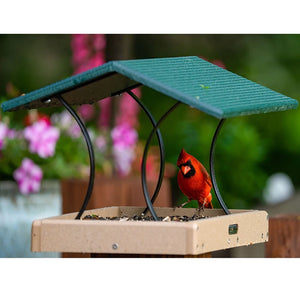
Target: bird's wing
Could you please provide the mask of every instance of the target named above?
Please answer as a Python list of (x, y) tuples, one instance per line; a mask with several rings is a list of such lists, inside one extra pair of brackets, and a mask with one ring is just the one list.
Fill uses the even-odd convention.
[(212, 184), (210, 176), (204, 166), (200, 163), (200, 168), (204, 176), (204, 178), (207, 183), (211, 188)]

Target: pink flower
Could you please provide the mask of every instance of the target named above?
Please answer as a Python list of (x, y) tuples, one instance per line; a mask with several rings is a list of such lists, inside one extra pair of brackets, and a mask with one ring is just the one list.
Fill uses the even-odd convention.
[(134, 146), (138, 138), (137, 133), (135, 129), (129, 126), (129, 124), (125, 123), (124, 123), (113, 128), (112, 132), (111, 133), (112, 138), (114, 147), (119, 148), (124, 148)]
[(89, 58), (89, 69), (92, 68), (99, 66), (105, 63), (105, 60), (104, 53), (102, 52), (98, 53), (96, 53), (96, 54)]
[(94, 106), (89, 104), (85, 104), (81, 105), (78, 109), (78, 111), (80, 115), (83, 119), (84, 121), (88, 121), (88, 120), (92, 119), (93, 116), (95, 111)]
[(112, 138), (113, 142), (113, 152), (117, 171), (120, 175), (124, 176), (128, 174), (131, 170), (131, 166), (133, 161), (135, 157), (135, 153), (134, 148), (138, 138), (136, 130), (125, 123), (114, 127), (111, 133)]
[(76, 34), (72, 36), (72, 40), (71, 42), (73, 55), (72, 59), (74, 67), (74, 74), (77, 74), (103, 64), (105, 61), (105, 50), (106, 42), (105, 35), (89, 34)]
[(107, 145), (106, 141), (104, 137), (104, 136), (101, 135), (97, 137), (95, 141), (95, 144), (98, 150), (102, 152), (103, 151), (106, 149)]
[(23, 194), (28, 194), (33, 192), (37, 192), (40, 190), (40, 186), (43, 175), (41, 168), (34, 164), (33, 161), (27, 158), (24, 158), (19, 168), (15, 170), (13, 174), (14, 178), (18, 184), (20, 192)]
[(40, 157), (44, 158), (49, 157), (54, 155), (55, 151), (56, 143), (59, 137), (59, 130), (55, 127), (49, 125), (41, 119), (40, 121), (36, 122), (32, 125), (27, 127), (24, 131), (24, 135), (25, 139), (29, 141), (29, 150), (33, 153), (37, 153)]
[(114, 147), (113, 152), (115, 160), (115, 163), (116, 169), (119, 175), (124, 176), (128, 175), (130, 173), (132, 165), (133, 160), (135, 159), (135, 155), (134, 148), (128, 147), (121, 149), (123, 148)]
[(2, 122), (0, 122), (0, 151), (3, 148), (4, 144), (4, 139), (7, 137), (9, 130), (6, 124)]
[(86, 61), (87, 58), (89, 53), (88, 40), (89, 35), (83, 34), (74, 34), (73, 36), (72, 34), (72, 39), (71, 43), (73, 55), (73, 62), (75, 65), (82, 64)]
[(72, 138), (76, 138), (80, 137), (81, 133), (81, 130), (78, 124), (76, 123), (72, 124), (67, 130), (67, 132)]
[(8, 129), (7, 136), (7, 138), (12, 139), (17, 138), (19, 133), (15, 130), (13, 129)]
[(74, 120), (71, 115), (68, 111), (65, 110), (60, 113), (56, 113), (51, 116), (51, 122), (55, 125), (63, 130), (67, 130), (72, 124), (73, 126)]
[[(120, 101), (118, 114), (116, 118), (116, 124), (118, 125), (123, 123), (127, 123), (128, 124), (132, 127), (136, 127), (138, 124), (138, 118), (139, 106), (137, 102), (129, 95), (127, 93), (123, 93), (121, 97)], [(133, 91), (139, 98), (141, 93), (140, 89), (136, 88), (137, 89), (133, 90)]]
[(93, 36), (93, 43), (95, 50), (99, 51), (100, 50), (104, 50), (106, 46), (106, 42), (105, 35), (103, 34), (96, 34), (94, 35)]
[(54, 124), (63, 131), (64, 131), (70, 136), (73, 138), (76, 138), (80, 136), (81, 132), (80, 128), (76, 122), (68, 111), (64, 111), (60, 113), (53, 114), (51, 118), (51, 122)]

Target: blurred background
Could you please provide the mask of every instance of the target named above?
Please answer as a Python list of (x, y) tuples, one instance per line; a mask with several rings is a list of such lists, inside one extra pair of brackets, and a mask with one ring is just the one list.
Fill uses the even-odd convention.
[[(0, 35), (0, 102), (31, 91), (112, 60), (183, 56), (198, 56), (228, 70), (297, 100), (300, 94), (300, 35), (241, 35), (237, 34), (189, 35), (166, 34), (152, 35), (147, 34), (103, 35)], [(9, 249), (4, 242), (8, 224), (24, 218), (30, 223), (35, 218), (57, 215), (63, 211), (62, 193), (56, 181), (75, 177), (83, 179), (89, 174), (84, 142), (61, 108), (11, 113), (0, 113), (0, 180), (4, 183), (0, 190), (0, 210), (3, 232), (0, 241), (0, 249)], [(217, 142), (215, 164), (217, 181), (224, 200), (229, 208), (250, 209), (258, 208), (265, 209), (272, 215), (281, 212), (300, 212), (298, 193), (300, 184), (299, 169), (300, 165), (299, 110), (233, 118), (226, 121)], [(93, 106), (82, 106), (77, 110), (87, 124), (94, 139), (98, 162), (97, 169), (99, 176), (127, 178), (138, 174), (143, 146), (151, 129), (151, 124), (131, 99), (121, 96), (101, 101)], [(184, 195), (178, 189), (176, 179), (176, 161), (182, 147), (195, 156), (208, 168), (209, 148), (218, 120), (192, 108), (182, 105), (169, 116), (160, 127), (165, 144), (167, 165), (165, 177), (169, 184), (169, 205), (177, 205), (185, 201)], [(59, 129), (54, 145), (54, 152), (44, 155), (30, 148), (30, 138), (15, 138), (23, 133), (25, 128), (32, 128), (38, 121), (44, 121), (50, 129)], [(174, 100), (145, 87), (135, 91), (157, 119), (173, 104)], [(28, 157), (42, 172), (44, 180), (22, 188), (15, 171), (22, 169), (24, 157)], [(11, 213), (17, 202), (22, 212), (31, 200), (35, 208), (38, 200), (31, 197), (46, 189), (51, 203), (41, 207), (42, 214), (30, 215), (29, 221), (20, 213)], [(149, 155), (148, 166), (149, 177), (155, 181), (158, 168), (157, 141), (153, 140), (153, 146)], [(30, 237), (28, 245), (17, 252), (0, 250), (0, 257), (18, 257), (36, 255), (29, 252)], [(258, 245), (252, 252), (221, 252), (219, 256), (262, 256), (262, 246)], [(13, 204), (8, 204), (8, 183), (14, 187)], [(46, 179), (52, 184), (50, 189), (43, 184)], [(220, 207), (213, 194), (214, 207)], [(82, 150), (74, 154), (74, 146)], [(186, 206), (197, 207), (193, 201)], [(126, 140), (120, 140), (120, 136), (127, 136)], [(53, 184), (58, 187), (54, 192)], [(22, 194), (26, 200), (20, 200)]]

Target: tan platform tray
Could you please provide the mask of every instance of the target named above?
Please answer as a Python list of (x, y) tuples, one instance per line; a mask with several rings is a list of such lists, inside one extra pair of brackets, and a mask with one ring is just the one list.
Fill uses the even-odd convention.
[[(266, 211), (250, 210), (230, 210), (231, 214), (225, 215), (222, 209), (206, 209), (203, 213), (207, 218), (185, 222), (169, 221), (129, 221), (107, 220), (74, 220), (77, 213), (73, 213), (34, 221), (32, 225), (32, 252), (59, 252), (92, 253), (137, 254), (196, 255), (218, 250), (259, 243), (268, 241), (268, 215)], [(133, 216), (141, 213), (145, 209), (142, 207), (117, 206), (84, 211), (83, 216), (93, 214), (105, 217)], [(156, 208), (157, 216), (164, 216), (185, 215), (191, 217), (197, 212), (195, 208)]]

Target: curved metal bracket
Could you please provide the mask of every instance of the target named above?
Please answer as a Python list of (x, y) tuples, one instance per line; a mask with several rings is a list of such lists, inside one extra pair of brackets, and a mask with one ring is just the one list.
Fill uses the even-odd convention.
[[(157, 197), (160, 190), (163, 179), (164, 174), (165, 158), (165, 150), (163, 141), (161, 133), (159, 129), (157, 127), (156, 134), (158, 141), (160, 152), (160, 167), (158, 181), (154, 192), (151, 199), (151, 203), (153, 204)], [(125, 92), (127, 92), (140, 106), (144, 111), (150, 120), (152, 124), (153, 128), (157, 126), (157, 123), (155, 119), (151, 113), (147, 108), (134, 93), (130, 90), (129, 90)], [(149, 194), (147, 187), (148, 186), (143, 183), (143, 180), (145, 180), (145, 176), (146, 175), (142, 176), (142, 180), (143, 192), (145, 188), (146, 190), (146, 194), (150, 195)], [(148, 205), (146, 209), (143, 213), (147, 213)]]
[[(157, 123), (154, 118), (150, 112), (133, 92), (128, 90), (127, 92), (142, 108), (147, 115), (150, 120), (152, 124), (153, 128), (146, 142), (143, 155), (142, 162), (141, 173), (141, 177), (143, 192), (147, 206), (147, 207), (144, 213), (149, 209), (150, 212), (155, 220), (157, 221), (159, 220), (153, 206), (154, 201), (155, 201), (160, 190), (163, 179), (164, 174), (165, 160), (165, 153), (164, 146), (161, 134), (159, 128), (158, 128), (162, 122), (181, 102), (176, 102), (159, 120)], [(160, 169), (159, 176), (155, 191), (151, 199), (150, 200), (149, 192), (147, 187), (146, 172), (146, 164), (147, 156), (150, 144), (151, 141), (155, 132), (158, 139), (160, 152)]]
[(216, 179), (215, 177), (214, 160), (215, 146), (216, 140), (220, 130), (222, 127), (225, 121), (225, 119), (221, 119), (214, 134), (211, 145), (210, 152), (210, 156), (209, 161), (210, 167), (211, 181), (212, 179), (213, 188), (215, 192), (215, 194), (220, 204), (224, 211), (227, 215), (230, 214), (230, 213), (219, 191)]
[[(158, 222), (158, 218), (156, 214), (149, 196), (146, 180), (146, 163), (147, 155), (150, 144), (151, 141), (154, 134), (157, 130), (159, 126), (166, 117), (180, 104), (180, 102), (176, 102), (159, 120), (156, 125), (157, 126), (154, 126), (146, 142), (146, 144), (144, 150), (142, 162), (142, 180), (143, 190), (147, 205), (153, 217)], [(163, 174), (162, 172), (162, 176), (163, 178)]]
[(84, 124), (80, 118), (70, 105), (65, 101), (61, 95), (57, 95), (58, 100), (62, 103), (62, 104), (70, 113), (74, 118), (78, 124), (81, 130), (86, 142), (89, 154), (90, 164), (90, 171), (89, 182), (86, 194), (84, 201), (80, 210), (75, 218), (76, 219), (80, 219), (88, 203), (93, 190), (95, 174), (95, 158), (92, 143), (90, 137), (86, 128)]

